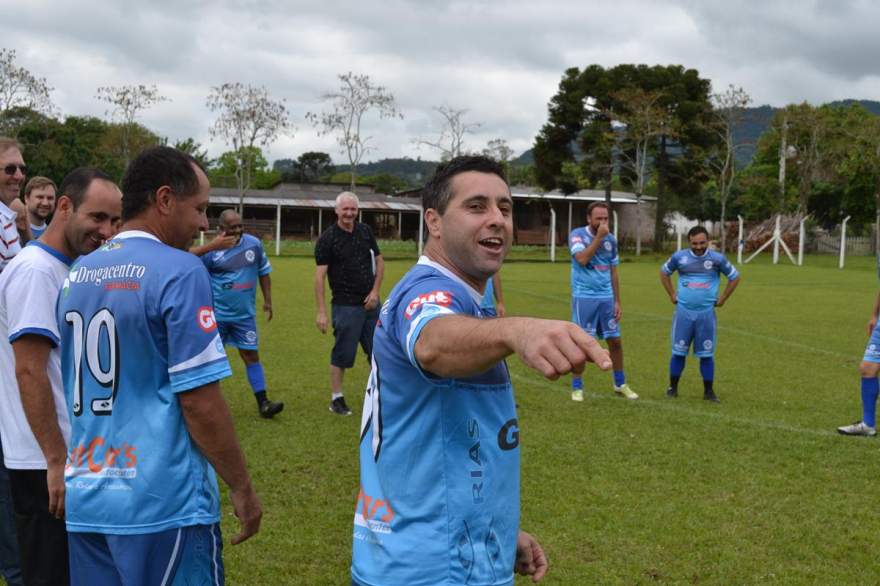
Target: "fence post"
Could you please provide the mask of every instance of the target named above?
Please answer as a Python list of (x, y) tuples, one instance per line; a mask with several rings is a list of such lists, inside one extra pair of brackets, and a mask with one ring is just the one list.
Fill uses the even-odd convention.
[(551, 216), (550, 235), (550, 256), (551, 262), (555, 262), (556, 258), (556, 244), (555, 240), (556, 226), (556, 212), (551, 202), (550, 209)]
[(281, 200), (278, 200), (277, 204), (276, 215), (276, 224), (275, 247), (275, 255), (280, 256), (281, 229)]
[(676, 224), (675, 228), (676, 232), (677, 247), (676, 250), (679, 251), (682, 249), (682, 239), (681, 228), (679, 224)]
[(618, 215), (616, 211), (612, 211), (613, 216), (613, 220), (614, 222), (613, 233), (615, 238), (618, 242), (619, 245), (619, 238), (618, 234), (619, 232), (618, 227), (619, 229)]
[(807, 217), (806, 216), (801, 219), (799, 230), (799, 239), (798, 262), (798, 266), (803, 266), (803, 260), (805, 241), (805, 222)]
[(840, 252), (839, 261), (839, 268), (842, 269), (844, 268), (845, 260), (846, 236), (846, 227), (849, 220), (852, 216), (848, 216), (842, 221), (841, 232)]
[(779, 245), (781, 237), (781, 215), (777, 215), (774, 231), (773, 242), (774, 240), (773, 255), (773, 265), (778, 264), (779, 256)]
[(738, 240), (737, 247), (737, 264), (742, 264), (742, 256), (744, 248), (744, 220), (742, 216), (738, 214), (739, 230)]

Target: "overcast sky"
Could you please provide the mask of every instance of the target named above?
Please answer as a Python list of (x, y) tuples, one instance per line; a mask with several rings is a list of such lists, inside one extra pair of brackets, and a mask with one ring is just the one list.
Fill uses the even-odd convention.
[(338, 87), (337, 73), (364, 73), (393, 93), (405, 119), (391, 122), (369, 114), (365, 124), (376, 148), (365, 159), (406, 156), (437, 159), (436, 152), (411, 144), (414, 138), (436, 138), (441, 123), (430, 107), (443, 104), (469, 110), (465, 119), (482, 124), (465, 146), (478, 151), (492, 138), (505, 138), (517, 154), (529, 148), (546, 117), (547, 106), (566, 67), (628, 63), (679, 64), (696, 69), (720, 91), (730, 84), (742, 86), (759, 106), (805, 101), (820, 103), (843, 98), (880, 99), (878, 70), (880, 3), (868, 1), (751, 0), (611, 1), (429, 0), (343, 1), (241, 0), (153, 0), (149, 2), (34, 0), (18, 2), (0, 1), (7, 15), (1, 46), (18, 50), (18, 62), (54, 86), (53, 99), (63, 114), (104, 116), (106, 107), (93, 98), (98, 85), (155, 84), (172, 100), (143, 113), (140, 122), (173, 141), (191, 136), (209, 146), (214, 157), (227, 148), (207, 134), (213, 117), (204, 105), (211, 86), (237, 81), (267, 86), (273, 96), (285, 99), (297, 131), (269, 148), (269, 160), (296, 156), (308, 150), (328, 151), (337, 163), (346, 161), (332, 137), (320, 137), (304, 118), (305, 112), (321, 110), (320, 94)]

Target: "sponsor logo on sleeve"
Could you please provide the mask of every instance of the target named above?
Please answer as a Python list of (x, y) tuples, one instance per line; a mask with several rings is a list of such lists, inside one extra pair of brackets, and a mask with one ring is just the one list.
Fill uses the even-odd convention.
[(579, 236), (572, 236), (571, 239), (571, 243), (573, 244), (578, 243), (582, 243), (583, 241), (583, 239)]
[(197, 315), (197, 319), (199, 326), (204, 332), (209, 333), (217, 329), (216, 322), (213, 310), (213, 308), (205, 306), (199, 308)]
[(448, 307), (451, 303), (453, 299), (452, 293), (448, 291), (437, 290), (426, 294), (420, 295), (411, 300), (407, 306), (405, 313), (406, 318), (410, 319), (419, 309), (423, 304), (431, 304), (443, 307)]

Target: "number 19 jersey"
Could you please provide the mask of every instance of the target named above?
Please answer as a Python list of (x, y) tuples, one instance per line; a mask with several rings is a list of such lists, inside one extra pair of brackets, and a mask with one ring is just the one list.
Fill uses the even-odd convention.
[(219, 380), (232, 374), (214, 321), (210, 281), (206, 269), (196, 256), (167, 246), (147, 232), (128, 231), (76, 262), (64, 283), (57, 308), (62, 354), (62, 374), (71, 424), (71, 437), (65, 474), (67, 530), (115, 534), (152, 533), (183, 526), (219, 522), (219, 498), (215, 473), (190, 437), (176, 394)]

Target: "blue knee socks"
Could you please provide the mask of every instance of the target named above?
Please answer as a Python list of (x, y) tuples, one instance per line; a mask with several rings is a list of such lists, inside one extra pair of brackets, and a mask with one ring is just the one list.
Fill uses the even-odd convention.
[(260, 362), (252, 364), (246, 364), (246, 374), (250, 385), (254, 393), (265, 391), (266, 387), (263, 365)]
[(880, 392), (880, 383), (876, 377), (863, 377), (861, 380), (861, 392), (863, 408), (863, 422), (870, 427), (876, 427), (876, 406), (878, 395)]

